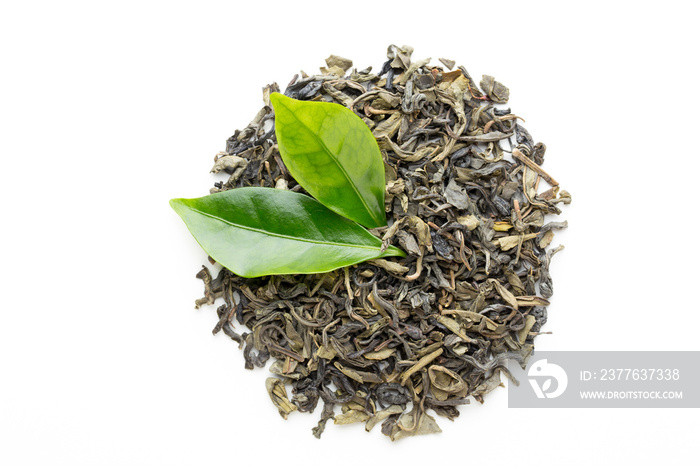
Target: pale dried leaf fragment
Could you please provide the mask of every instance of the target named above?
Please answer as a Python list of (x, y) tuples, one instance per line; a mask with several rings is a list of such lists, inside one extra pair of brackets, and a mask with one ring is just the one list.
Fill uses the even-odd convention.
[(419, 371), (425, 367), (429, 364), (435, 359), (443, 353), (443, 347), (429, 354), (420, 359), (416, 364), (402, 374), (401, 383), (403, 384), (415, 373)]
[(316, 350), (316, 355), (320, 358), (331, 360), (337, 356), (337, 352), (336, 351), (333, 347), (332, 345), (324, 345), (320, 347), (319, 347), (317, 351)]
[(503, 299), (505, 302), (518, 311), (518, 304), (516, 298), (508, 289), (504, 287), (501, 283), (494, 279), (487, 280), (492, 283), (498, 293)]
[(478, 217), (474, 215), (468, 215), (464, 216), (457, 217), (457, 221), (462, 225), (466, 226), (469, 231), (476, 229), (481, 223)]
[(341, 414), (335, 415), (334, 420), (334, 424), (339, 425), (349, 424), (368, 421), (370, 419), (370, 415), (367, 412), (353, 409), (349, 409)]
[(439, 61), (443, 64), (449, 69), (447, 70), (452, 70), (454, 67), (456, 63), (454, 60), (452, 60), (444, 58), (439, 58)]
[(471, 323), (481, 324), (482, 322), (486, 329), (493, 332), (500, 333), (506, 331), (506, 326), (498, 324), (491, 319), (477, 312), (465, 310), (443, 310), (443, 314), (453, 315), (457, 316), (459, 320), (465, 322), (467, 326)]
[(371, 360), (383, 360), (391, 356), (396, 352), (396, 348), (385, 348), (378, 351), (368, 352), (363, 355), (364, 358)]
[(384, 259), (376, 259), (368, 262), (371, 264), (382, 268), (392, 273), (400, 275), (406, 273), (410, 270), (408, 267), (402, 265), (397, 262), (391, 261)]
[(246, 168), (248, 164), (247, 160), (235, 155), (225, 155), (221, 156), (217, 156), (215, 164), (211, 170), (211, 173), (218, 173), (224, 170), (234, 173), (237, 171), (242, 172)]
[(555, 180), (537, 164), (520, 151), (519, 149), (515, 148), (512, 152), (513, 157), (521, 162), (529, 168), (534, 171), (539, 175), (552, 186), (557, 186), (560, 184)]
[(396, 234), (396, 236), (402, 249), (410, 255), (416, 256), (420, 256), (422, 254), (421, 249), (416, 240), (415, 236), (403, 230), (399, 230)]
[(527, 315), (525, 319), (525, 326), (519, 331), (518, 336), (518, 340), (521, 345), (525, 343), (528, 334), (536, 322), (536, 318), (531, 315)]
[(395, 414), (401, 414), (405, 409), (398, 405), (392, 405), (387, 408), (379, 411), (373, 416), (368, 419), (365, 425), (365, 430), (368, 432), (372, 430), (379, 422), (381, 422), (388, 417)]
[(321, 67), (320, 70), (322, 74), (328, 76), (333, 75), (337, 76), (341, 78), (345, 76), (345, 70), (342, 68), (338, 66), (332, 66), (328, 68), (324, 67)]
[(428, 58), (424, 59), (418, 61), (411, 64), (407, 70), (403, 73), (398, 84), (405, 85), (414, 73), (420, 68), (428, 64), (432, 59)]
[(329, 68), (336, 66), (340, 68), (344, 71), (347, 71), (353, 64), (353, 60), (345, 58), (332, 54), (324, 60)]
[(503, 387), (503, 385), (500, 379), (500, 372), (497, 368), (494, 373), (479, 384), (471, 393), (477, 400), (483, 403), (482, 397), (496, 388), (500, 386)]
[(279, 413), (284, 419), (288, 419), (288, 414), (297, 410), (297, 407), (289, 401), (284, 383), (279, 379), (270, 377), (266, 379), (266, 388), (273, 403), (278, 409)]
[(493, 101), (497, 103), (507, 103), (509, 96), (509, 89), (501, 83), (495, 80), (494, 77), (487, 75), (483, 75), (480, 84), (480, 86), (489, 97)]
[(236, 182), (245, 171), (248, 165), (248, 161), (241, 157), (234, 155), (228, 155), (218, 156), (225, 153), (216, 154), (215, 164), (211, 170), (211, 173), (217, 173), (224, 171), (231, 174), (228, 181), (226, 182), (226, 186), (230, 187), (234, 187)]
[(405, 70), (409, 68), (411, 61), (410, 62), (411, 56), (414, 50), (413, 47), (405, 45), (401, 47), (392, 44), (388, 47), (387, 52), (387, 58), (392, 60), (391, 65), (392, 68), (400, 68)]
[(416, 410), (402, 415), (397, 425), (397, 429), (393, 431), (390, 437), (392, 441), (398, 440), (404, 438), (420, 435), (424, 435), (442, 432), (435, 419), (423, 411), (418, 414), (418, 419), (416, 422)]
[(339, 362), (335, 362), (334, 365), (337, 369), (349, 378), (354, 380), (362, 384), (367, 383), (373, 383), (377, 384), (385, 381), (380, 377), (374, 373), (366, 372), (348, 368), (343, 366)]
[(494, 222), (493, 230), (498, 231), (506, 231), (510, 230), (514, 226), (509, 222)]
[(547, 306), (551, 303), (547, 299), (537, 296), (518, 296), (516, 299), (520, 307), (521, 306), (529, 307), (536, 306)]
[(275, 189), (288, 190), (288, 183), (286, 179), (284, 178), (280, 178), (276, 181), (275, 185)]
[(501, 250), (506, 251), (518, 246), (519, 243), (535, 238), (539, 233), (532, 233), (525, 235), (513, 235), (500, 238), (492, 242), (494, 245), (499, 246)]
[(561, 192), (560, 190), (558, 197), (553, 203), (557, 203), (570, 204), (572, 199), (570, 194), (567, 190), (562, 190)]
[(431, 252), (433, 251), (432, 239), (430, 233), (430, 229), (426, 223), (423, 220), (416, 216), (407, 216), (394, 223), (385, 233), (382, 239), (384, 243), (388, 244), (388, 242), (396, 233), (399, 229), (406, 228), (414, 234), (419, 245), (426, 248)]
[(453, 179), (451, 179), (443, 193), (445, 200), (450, 204), (460, 210), (468, 210), (473, 209), (472, 201), (461, 186)]
[(467, 394), (468, 390), (468, 386), (461, 376), (453, 371), (442, 366), (436, 365), (432, 365), (428, 370), (428, 375), (431, 382), (431, 390), (437, 400), (444, 401), (451, 397), (464, 398)]
[(400, 129), (401, 123), (403, 116), (400, 112), (396, 112), (386, 119), (382, 121), (376, 126), (372, 132), (376, 139), (385, 139), (389, 140), (395, 136), (396, 132)]
[(459, 323), (455, 320), (445, 316), (441, 315), (436, 317), (436, 320), (456, 335), (466, 342), (471, 342), (474, 341), (463, 332)]

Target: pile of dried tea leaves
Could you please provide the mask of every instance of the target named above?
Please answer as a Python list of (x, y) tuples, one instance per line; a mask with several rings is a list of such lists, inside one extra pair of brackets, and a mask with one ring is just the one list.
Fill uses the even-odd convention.
[[(215, 279), (205, 266), (196, 276), (204, 281), (205, 295), (195, 306), (222, 300), (214, 333), (222, 331), (242, 347), (246, 368), (262, 367), (272, 357), (267, 391), (284, 419), (292, 411), (311, 412), (322, 402), (321, 420), (312, 432), (319, 438), (330, 418), (337, 424), (364, 422), (368, 431), (378, 424), (391, 439), (441, 431), (429, 411), (453, 420), (470, 397), (482, 403), (484, 395), (501, 384), (500, 373), (509, 376), (506, 366), (508, 359), (524, 364), (532, 352), (534, 339), (547, 319), (546, 307), (553, 292), (549, 266), (552, 256), (563, 247), (549, 248), (555, 229), (566, 228), (566, 222), (545, 222), (545, 214), (560, 214), (559, 203), (568, 204), (572, 198), (542, 168), (546, 145), (534, 141), (505, 104), (510, 90), (488, 75), (477, 85), (464, 67), (455, 68), (453, 60), (439, 59), (444, 67), (429, 65), (429, 60), (411, 61), (412, 48), (391, 46), (382, 69), (375, 75), (371, 67), (357, 72), (350, 60), (331, 55), (319, 75), (295, 75), (283, 94), (296, 99), (336, 102), (352, 110), (363, 119), (377, 139), (385, 162), (387, 226), (370, 232), (407, 252), (407, 257), (372, 261), (322, 274), (242, 278), (223, 268)], [(276, 145), (273, 110), (268, 96), (280, 88), (274, 83), (263, 89), (264, 106), (250, 124), (228, 139), (225, 152), (217, 154), (212, 172), (228, 172), (229, 181), (216, 183), (211, 193), (253, 185), (304, 192), (285, 168)], [(240, 335), (234, 328), (234, 321), (248, 330)], [(551, 187), (538, 193), (541, 180)]]

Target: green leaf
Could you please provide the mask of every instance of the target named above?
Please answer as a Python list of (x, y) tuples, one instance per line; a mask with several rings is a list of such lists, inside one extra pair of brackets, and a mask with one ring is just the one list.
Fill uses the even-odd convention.
[(219, 263), (240, 276), (249, 277), (277, 274), (320, 273), (372, 259), (390, 256), (406, 256), (402, 251), (394, 247), (381, 252), (381, 241), (359, 225), (331, 211), (315, 200), (305, 195), (278, 189), (252, 187), (234, 189), (194, 199), (172, 199), (169, 204), (182, 218), (192, 234), (206, 252)]
[(301, 186), (320, 202), (330, 209), (369, 228), (386, 226), (384, 206), (385, 181), (383, 160), (375, 138), (362, 120), (350, 110), (338, 104), (323, 102), (308, 102), (295, 100), (278, 93), (272, 93), (270, 99), (275, 111), (275, 128), (278, 145), (283, 161), (291, 174)]

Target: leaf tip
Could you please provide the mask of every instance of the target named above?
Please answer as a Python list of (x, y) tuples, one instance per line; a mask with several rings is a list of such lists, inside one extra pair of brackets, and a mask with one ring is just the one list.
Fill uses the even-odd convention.
[(271, 93), (269, 98), (273, 108), (277, 109), (279, 103), (280, 103), (285, 99), (289, 99), (289, 98), (278, 92), (273, 92), (275, 93)]
[(180, 198), (174, 198), (169, 200), (169, 204), (171, 208), (177, 212), (182, 205), (184, 200)]
[(400, 249), (394, 246), (391, 245), (384, 251), (383, 256), (388, 257), (394, 256), (401, 257), (406, 257), (407, 253)]

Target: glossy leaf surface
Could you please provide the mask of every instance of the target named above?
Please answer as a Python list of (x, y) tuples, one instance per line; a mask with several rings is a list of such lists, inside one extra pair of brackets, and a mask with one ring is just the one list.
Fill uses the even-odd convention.
[(279, 189), (250, 187), (234, 189), (194, 199), (172, 199), (169, 203), (184, 221), (192, 234), (206, 252), (219, 263), (240, 276), (249, 277), (277, 274), (320, 273), (372, 259), (390, 256), (406, 256), (403, 252), (393, 246), (381, 253), (381, 241), (359, 225), (331, 211), (315, 200), (305, 195)]
[(330, 209), (369, 228), (386, 226), (386, 219), (384, 208), (385, 179), (383, 161), (376, 140), (361, 118), (345, 107), (336, 103), (299, 101), (274, 92), (270, 97), (275, 111), (275, 128), (279, 150), (283, 160), (289, 171), (301, 186), (320, 202)]

